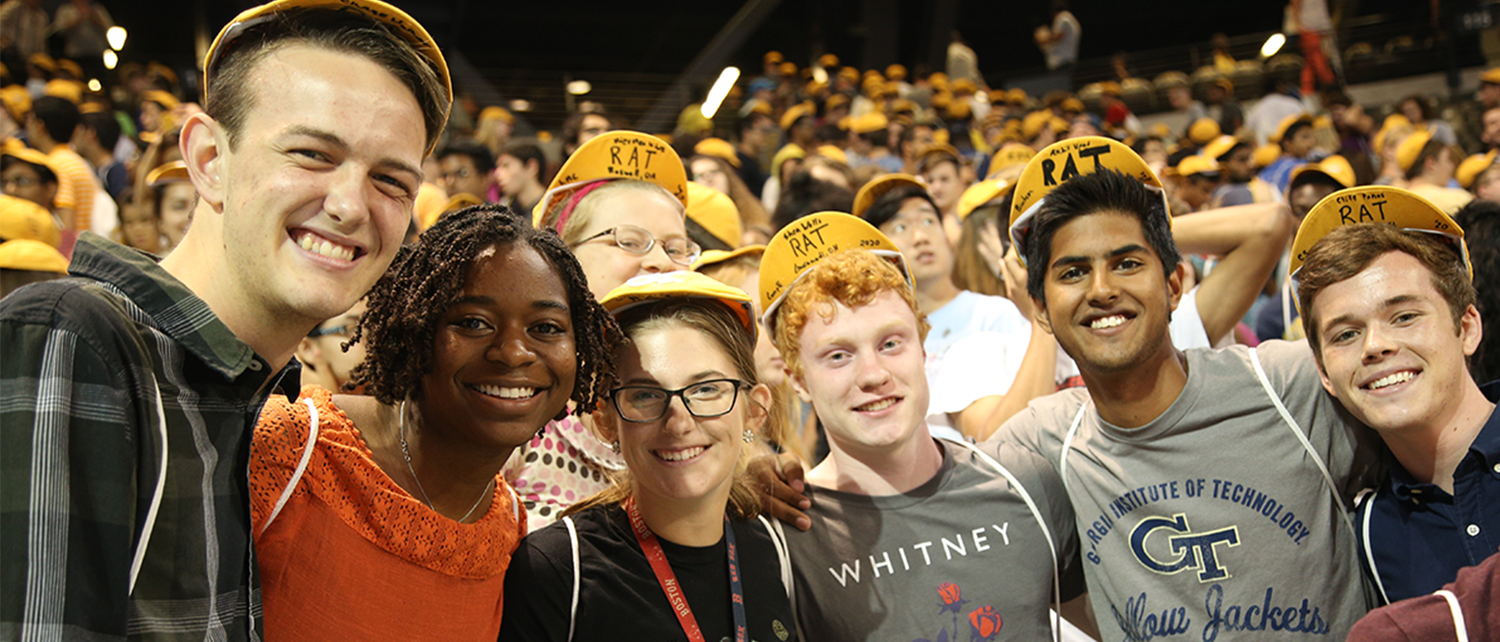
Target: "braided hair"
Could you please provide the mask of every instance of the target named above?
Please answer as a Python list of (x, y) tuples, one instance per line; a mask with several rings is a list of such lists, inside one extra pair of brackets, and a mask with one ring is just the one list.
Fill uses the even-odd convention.
[(470, 269), (479, 253), (489, 247), (505, 248), (521, 242), (535, 250), (559, 274), (566, 289), (572, 322), (578, 366), (571, 400), (575, 402), (574, 414), (590, 413), (598, 401), (604, 398), (614, 369), (613, 352), (623, 336), (609, 313), (595, 301), (579, 263), (554, 232), (534, 229), (529, 220), (500, 205), (481, 205), (466, 208), (442, 217), (413, 244), (401, 248), (391, 266), (367, 295), (368, 309), (348, 343), (367, 342), (366, 357), (351, 373), (352, 383), (366, 385), (366, 392), (387, 405), (420, 394), (422, 377), (431, 371), (437, 322), (460, 296)]

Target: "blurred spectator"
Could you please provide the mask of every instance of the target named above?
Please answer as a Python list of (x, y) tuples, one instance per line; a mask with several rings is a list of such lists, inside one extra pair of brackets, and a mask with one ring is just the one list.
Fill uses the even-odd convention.
[(104, 112), (95, 112), (81, 115), (81, 125), (77, 130), (72, 141), (74, 149), (94, 168), (96, 177), (110, 197), (119, 200), (121, 194), (128, 184), (127, 168), (115, 157), (114, 152), (121, 134), (119, 123), (111, 114)]
[(462, 140), (450, 143), (435, 154), (441, 169), (440, 184), (451, 197), (461, 194), (470, 194), (485, 202), (492, 202), (491, 197), (498, 199), (498, 194), (491, 194), (495, 178), (491, 175), (495, 167), (494, 158), (485, 146), (469, 140)]
[(1062, 74), (1070, 78), (1077, 63), (1081, 32), (1081, 27), (1075, 16), (1070, 12), (1067, 0), (1053, 0), (1051, 7), (1052, 22), (1050, 26), (1038, 27), (1035, 34), (1037, 44), (1045, 55), (1047, 68), (1055, 73)]
[(40, 0), (4, 0), (0, 5), (0, 49), (20, 60), (26, 60), (36, 54), (44, 54), (46, 50), (46, 37), (49, 21), (46, 11), (42, 9)]
[(12, 292), (27, 285), (66, 277), (68, 261), (54, 247), (41, 242), (30, 240), (14, 240), (0, 243), (0, 298), (7, 296)]
[(491, 106), (485, 108), (480, 112), (474, 135), (474, 140), (485, 146), (494, 157), (498, 158), (510, 140), (514, 130), (514, 115), (503, 107)]
[(168, 253), (180, 244), (190, 227), (197, 202), (197, 193), (189, 177), (185, 164), (181, 161), (173, 161), (162, 165), (151, 171), (146, 177), (150, 200), (159, 222), (165, 243), (162, 249), (163, 254)]
[(1281, 123), (1289, 116), (1305, 113), (1306, 109), (1301, 100), (1291, 95), (1296, 91), (1292, 84), (1283, 77), (1271, 77), (1265, 83), (1265, 94), (1260, 100), (1246, 115), (1245, 126), (1252, 130), (1256, 145), (1263, 145), (1270, 141)]
[(985, 86), (983, 77), (978, 68), (977, 55), (968, 45), (958, 31), (954, 30), (951, 34), (951, 41), (947, 48), (946, 71), (950, 81), (965, 79), (980, 87)]
[(57, 9), (50, 31), (61, 36), (63, 40), (63, 55), (67, 58), (82, 62), (90, 66), (91, 72), (96, 66), (102, 70), (102, 54), (108, 47), (106, 32), (114, 23), (108, 11), (100, 4), (86, 0), (69, 0)]
[(1169, 88), (1167, 95), (1168, 101), (1171, 108), (1176, 115), (1185, 117), (1187, 123), (1194, 123), (1209, 116), (1203, 103), (1193, 99), (1191, 87), (1185, 85)]
[(562, 124), (560, 136), (563, 146), (563, 154), (564, 158), (570, 157), (575, 150), (585, 142), (601, 134), (617, 128), (607, 115), (600, 113), (579, 111), (574, 113)]
[(1404, 173), (1407, 181), (1407, 189), (1431, 201), (1450, 216), (1472, 200), (1473, 196), (1465, 190), (1448, 186), (1454, 181), (1457, 164), (1453, 156), (1454, 147), (1442, 143), (1429, 131), (1417, 131), (1402, 141), (1397, 150), (1397, 161)]
[(1433, 139), (1444, 145), (1454, 145), (1458, 143), (1452, 126), (1445, 121), (1435, 118), (1434, 108), (1425, 96), (1417, 95), (1411, 95), (1402, 99), (1399, 105), (1399, 111), (1409, 120), (1412, 125), (1420, 130), (1428, 130), (1432, 135)]
[[(822, 211), (850, 212), (852, 208), (854, 192), (845, 185), (839, 185), (821, 180), (813, 173), (813, 168), (803, 167), (791, 173), (788, 182), (782, 187), (780, 199), (775, 207), (772, 224), (778, 230), (806, 215)], [(815, 156), (807, 159), (817, 166), (818, 162), (813, 160), (819, 158)]]
[(1259, 177), (1274, 187), (1277, 193), (1285, 193), (1293, 170), (1299, 166), (1307, 163), (1316, 143), (1313, 118), (1304, 113), (1286, 117), (1271, 138), (1271, 142), (1280, 146), (1281, 154), (1276, 160), (1260, 172)]
[(1230, 51), (1230, 42), (1228, 36), (1221, 32), (1213, 35), (1211, 39), (1213, 47), (1213, 67), (1221, 74), (1228, 75), (1234, 72), (1236, 68), (1236, 62)]
[(496, 184), (502, 196), (501, 202), (516, 212), (529, 216), (546, 191), (547, 159), (539, 147), (527, 141), (513, 140), (508, 142), (497, 157), (494, 175)]
[(1335, 84), (1335, 78), (1325, 51), (1324, 40), (1328, 40), (1332, 50), (1336, 51), (1337, 47), (1333, 43), (1333, 26), (1326, 0), (1291, 0), (1289, 10), (1286, 15), (1289, 22), (1285, 32), (1298, 34), (1304, 61), (1301, 74), (1301, 87), (1304, 95), (1310, 95), (1320, 86), (1330, 86)]
[[(1201, 155), (1191, 155), (1181, 160), (1175, 167), (1176, 180), (1175, 195), (1188, 209), (1188, 213), (1201, 211), (1207, 209), (1214, 193), (1220, 185), (1222, 172), (1218, 163), (1212, 158)], [(1173, 211), (1173, 215), (1183, 214)]]
[(166, 245), (163, 236), (160, 218), (155, 208), (155, 198), (136, 199), (132, 197), (133, 191), (127, 188), (124, 194), (126, 198), (120, 199), (120, 225), (116, 240), (125, 245), (158, 256), (165, 254)]
[(1221, 132), (1235, 135), (1245, 124), (1245, 114), (1240, 104), (1234, 95), (1234, 85), (1228, 78), (1220, 78), (1209, 85), (1206, 90), (1205, 96), (1211, 117), (1216, 110)]
[(767, 176), (762, 169), (764, 162), (769, 160), (768, 151), (773, 149), (776, 142), (777, 129), (776, 122), (766, 113), (752, 111), (739, 120), (738, 129), (739, 141), (736, 147), (736, 152), (740, 162), (737, 173), (756, 198), (760, 198)]
[(1470, 358), (1469, 365), (1475, 381), (1492, 381), (1500, 379), (1500, 288), (1495, 284), (1500, 284), (1500, 204), (1489, 200), (1475, 200), (1454, 214), (1454, 220), (1464, 230), (1473, 270), (1473, 280), (1477, 296), (1475, 304), (1479, 311), (1482, 324), (1481, 340), (1478, 348)]
[(1488, 151), (1500, 149), (1500, 106), (1484, 111), (1482, 117), (1482, 128), (1480, 138), (1483, 147), (1481, 151)]
[(0, 181), (5, 195), (29, 201), (46, 209), (55, 215), (55, 205), (58, 188), (58, 177), (51, 160), (36, 150), (20, 146), (6, 149), (0, 160)]

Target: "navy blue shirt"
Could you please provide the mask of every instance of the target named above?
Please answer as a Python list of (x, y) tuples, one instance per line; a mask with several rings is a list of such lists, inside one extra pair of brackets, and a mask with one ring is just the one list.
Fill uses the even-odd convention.
[[(1454, 580), (1460, 568), (1477, 565), (1500, 550), (1500, 412), (1493, 412), (1454, 471), (1454, 494), (1449, 494), (1434, 484), (1417, 482), (1393, 457), (1388, 457), (1389, 477), (1378, 489), (1372, 501), (1358, 512), (1361, 553), (1367, 563), (1371, 558), (1388, 600), (1393, 601), (1433, 593)], [(1500, 380), (1480, 387), (1486, 398), (1493, 402), (1500, 396)], [(1372, 555), (1363, 550), (1367, 542)]]

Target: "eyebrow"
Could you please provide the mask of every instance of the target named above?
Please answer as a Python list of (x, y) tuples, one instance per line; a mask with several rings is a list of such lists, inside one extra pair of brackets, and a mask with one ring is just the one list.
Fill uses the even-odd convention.
[[(286, 131), (285, 136), (304, 136), (319, 140), (336, 148), (341, 152), (347, 153), (350, 148), (349, 144), (341, 137), (331, 132), (302, 125), (294, 125)], [(420, 180), (423, 174), (420, 168), (391, 157), (381, 157), (375, 162), (376, 166), (409, 173), (415, 175)]]
[[(482, 306), (493, 305), (497, 303), (497, 299), (484, 295), (470, 295), (461, 297), (454, 301), (453, 305), (469, 304)], [(555, 300), (543, 299), (534, 301), (529, 305), (534, 309), (541, 309), (558, 310), (566, 312), (570, 309), (565, 303)]]
[[(1139, 252), (1148, 252), (1150, 249), (1139, 244), (1129, 244), (1112, 250), (1105, 254), (1105, 258), (1113, 258), (1128, 254)], [(1068, 264), (1085, 263), (1090, 262), (1090, 257), (1081, 255), (1061, 257), (1052, 262), (1051, 267), (1057, 267)]]
[[(709, 379), (732, 378), (728, 375), (718, 370), (708, 370), (694, 374), (688, 378), (689, 385)], [(659, 381), (647, 375), (634, 377), (624, 381), (624, 385), (649, 385), (655, 387), (660, 385)]]
[[(1415, 294), (1402, 294), (1390, 298), (1384, 301), (1378, 309), (1383, 310), (1406, 303), (1409, 303), (1420, 299)], [(1324, 330), (1345, 323), (1350, 323), (1355, 322), (1356, 318), (1354, 313), (1347, 313), (1334, 318), (1321, 326)]]

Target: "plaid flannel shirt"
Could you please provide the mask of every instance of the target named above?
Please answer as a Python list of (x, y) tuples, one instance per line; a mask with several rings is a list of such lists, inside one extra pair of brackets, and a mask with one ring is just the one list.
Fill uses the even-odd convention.
[(145, 255), (87, 233), (79, 239), (71, 267), (73, 278), (29, 286), (0, 301), (0, 543), (0, 639), (32, 640), (63, 639), (259, 640), (262, 634), (259, 586), (252, 547), (247, 469), (251, 432), (262, 404), (280, 381), (295, 391), (298, 367), (294, 361), (277, 373), (217, 319), (205, 303)]

